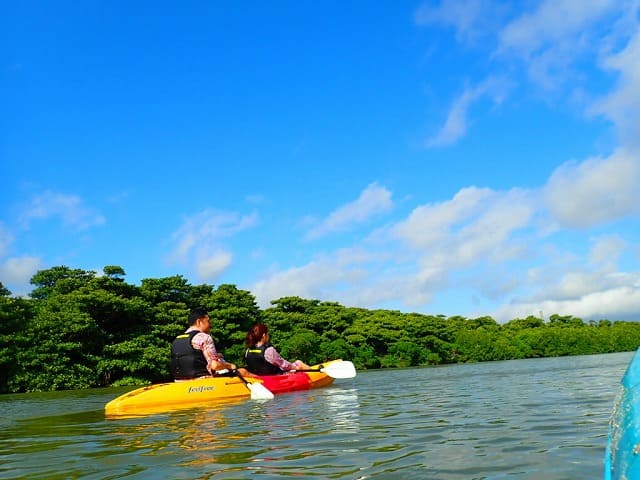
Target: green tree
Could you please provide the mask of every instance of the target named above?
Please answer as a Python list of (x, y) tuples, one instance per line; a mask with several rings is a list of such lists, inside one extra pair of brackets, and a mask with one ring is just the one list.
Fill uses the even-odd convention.
[(9, 391), (34, 391), (87, 388), (100, 385), (96, 367), (102, 350), (102, 335), (99, 328), (88, 314), (82, 311), (72, 297), (67, 295), (55, 295), (38, 304), (34, 318), (24, 326), (24, 348), (17, 352), (16, 360), (21, 370), (8, 381)]
[(72, 269), (66, 266), (57, 266), (49, 269), (39, 271), (30, 279), (30, 283), (35, 286), (30, 295), (33, 299), (43, 300), (48, 297), (53, 293), (68, 293), (81, 287), (88, 284), (89, 281), (95, 278), (95, 272), (78, 269)]
[(407, 367), (419, 365), (424, 359), (426, 362), (426, 352), (418, 345), (409, 341), (401, 341), (391, 345), (388, 349), (387, 353), (381, 360), (381, 366), (387, 368)]
[(509, 329), (522, 330), (520, 329), (540, 328), (545, 326), (544, 321), (537, 317), (533, 316), (529, 316), (524, 319), (517, 318), (510, 321), (506, 323), (503, 327)]
[(19, 367), (16, 361), (17, 354), (27, 346), (22, 331), (24, 326), (28, 324), (32, 315), (33, 302), (27, 299), (15, 298), (10, 297), (11, 292), (0, 283), (0, 393), (6, 393), (10, 392), (9, 383), (19, 372)]
[(298, 359), (304, 360), (307, 364), (315, 364), (327, 360), (322, 357), (319, 338), (315, 333), (309, 330), (300, 330), (285, 341), (279, 343), (279, 350), (283, 357), (292, 361)]

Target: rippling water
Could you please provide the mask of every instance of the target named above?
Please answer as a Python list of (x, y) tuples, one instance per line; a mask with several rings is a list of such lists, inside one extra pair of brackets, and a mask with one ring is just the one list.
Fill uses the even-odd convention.
[(513, 361), (414, 369), (359, 372), (355, 379), (339, 380), (331, 387), (312, 391), (283, 394), (268, 402), (245, 401), (215, 406), (206, 410), (186, 410), (175, 413), (113, 420), (104, 418), (103, 405), (125, 390), (115, 389), (0, 396), (0, 479), (227, 479), (304, 477), (322, 479), (512, 479), (577, 480), (602, 478), (604, 452), (609, 418), (621, 377), (634, 352), (616, 354)]

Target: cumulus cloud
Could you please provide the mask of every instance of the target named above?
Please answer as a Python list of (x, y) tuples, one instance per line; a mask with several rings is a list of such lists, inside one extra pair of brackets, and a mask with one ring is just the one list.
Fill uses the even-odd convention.
[(196, 267), (199, 277), (203, 279), (215, 279), (220, 275), (232, 264), (232, 253), (222, 250), (217, 251), (207, 255), (201, 252), (201, 256), (197, 259), (197, 263)]
[(243, 215), (233, 212), (221, 212), (208, 209), (191, 216), (186, 217), (178, 228), (171, 236), (176, 245), (171, 255), (174, 260), (180, 262), (186, 260), (193, 252), (204, 245), (215, 244), (242, 231), (255, 226), (257, 222), (257, 214)]
[(469, 187), (459, 191), (451, 200), (439, 203), (420, 206), (414, 209), (406, 220), (398, 223), (395, 228), (395, 234), (409, 245), (428, 256), (429, 260), (423, 262), (427, 265), (442, 267), (467, 265), (479, 258), (496, 257), (503, 256), (508, 250), (503, 247), (513, 233), (529, 225), (534, 213), (532, 203), (527, 192), (519, 190), (499, 192), (484, 188)]
[(32, 222), (56, 217), (60, 219), (65, 226), (79, 231), (87, 229), (91, 227), (103, 225), (105, 222), (105, 218), (101, 213), (94, 209), (86, 206), (81, 198), (76, 195), (68, 195), (51, 191), (45, 191), (44, 193), (34, 196), (30, 201), (23, 209), (20, 215), (20, 222), (23, 228), (29, 228)]
[(258, 216), (255, 212), (248, 215), (241, 215), (235, 212), (224, 212), (208, 209), (185, 218), (183, 222), (172, 235), (173, 248), (168, 256), (169, 263), (192, 264), (201, 279), (208, 281), (213, 280), (227, 269), (232, 263), (232, 255), (224, 246), (225, 240), (245, 230), (255, 227), (258, 221)]
[(390, 191), (376, 183), (372, 183), (364, 189), (356, 200), (340, 207), (334, 211), (318, 225), (308, 232), (307, 239), (315, 239), (333, 232), (353, 228), (355, 224), (360, 224), (368, 220), (374, 216), (389, 212), (393, 206), (392, 196)]
[(563, 164), (553, 172), (545, 188), (546, 203), (552, 216), (559, 225), (570, 228), (585, 228), (613, 221), (629, 215), (638, 215), (640, 211), (640, 158), (632, 152), (620, 149), (607, 158), (590, 158), (580, 163), (570, 162)]
[(494, 308), (491, 314), (496, 320), (503, 322), (515, 318), (523, 318), (530, 315), (539, 316), (541, 312), (549, 314), (572, 315), (588, 320), (607, 318), (613, 320), (637, 320), (637, 313), (640, 309), (640, 276), (635, 272), (627, 272), (617, 263), (629, 244), (619, 234), (606, 234), (592, 238), (590, 248), (583, 257), (573, 248), (563, 253), (557, 251), (557, 245), (552, 250), (555, 259), (548, 252), (534, 259), (535, 266), (521, 272), (519, 280), (509, 295), (499, 297), (502, 305)]
[(462, 190), (450, 201), (418, 206), (404, 219), (370, 237), (371, 243), (361, 243), (356, 247), (331, 252), (302, 266), (272, 272), (251, 287), (262, 305), (275, 298), (289, 295), (345, 301), (350, 305), (368, 305), (394, 301), (413, 308), (422, 307), (433, 299), (434, 295), (450, 286), (449, 277), (464, 268), (471, 268), (483, 262), (504, 262), (523, 254), (517, 232), (529, 227), (534, 215), (533, 200), (528, 192), (517, 190), (502, 192), (471, 187)]
[(286, 296), (293, 296), (339, 302), (345, 305), (367, 308), (374, 306), (381, 308), (387, 301), (392, 305), (400, 304), (406, 307), (415, 308), (422, 308), (431, 301), (438, 286), (430, 279), (425, 280), (415, 273), (414, 263), (410, 261), (403, 265), (408, 259), (398, 252), (383, 254), (366, 253), (357, 248), (331, 252), (303, 265), (272, 272), (259, 281), (250, 286), (250, 291), (255, 294), (258, 304), (263, 308), (270, 306), (270, 301)]
[[(416, 206), (405, 218), (385, 227), (353, 247), (329, 252), (305, 264), (271, 272), (250, 288), (262, 307), (268, 307), (271, 300), (289, 295), (339, 301), (347, 305), (368, 307), (388, 305), (422, 311), (440, 297), (456, 294), (456, 304), (449, 306), (449, 314), (490, 315), (502, 322), (542, 312), (574, 315), (589, 319), (599, 316), (620, 319), (640, 310), (640, 304), (634, 302), (640, 285), (636, 274), (622, 272), (617, 263), (630, 245), (620, 234), (603, 234), (591, 237), (589, 250), (581, 253), (573, 245), (563, 251), (557, 237), (567, 230), (549, 230), (546, 219), (550, 216), (542, 199), (547, 189), (498, 191), (486, 188), (468, 187), (461, 190), (449, 200)], [(463, 304), (469, 306), (471, 296), (484, 298), (482, 303), (489, 306), (476, 312), (461, 310)], [(572, 179), (580, 186), (581, 176), (568, 176), (564, 189), (580, 188), (569, 183)], [(622, 295), (631, 296), (616, 304)]]
[(285, 296), (299, 296), (305, 298), (311, 298), (327, 300), (336, 298), (336, 287), (339, 283), (356, 281), (362, 274), (355, 270), (351, 270), (336, 257), (332, 258), (328, 257), (320, 258), (298, 267), (294, 267), (274, 272), (251, 286), (251, 290), (260, 306), (264, 308), (269, 306), (270, 301)]
[(15, 295), (23, 296), (28, 294), (27, 287), (31, 278), (36, 272), (42, 268), (42, 263), (39, 257), (27, 256), (21, 256), (7, 259), (0, 264), (0, 280), (6, 288), (7, 288)]
[(537, 5), (535, 10), (522, 14), (503, 27), (499, 33), (498, 45), (496, 52), (496, 56), (514, 55), (522, 60), (527, 67), (530, 78), (545, 89), (556, 89), (570, 78), (575, 80), (575, 76), (572, 72), (572, 67), (584, 54), (592, 56), (598, 53), (593, 46), (598, 44), (601, 39), (602, 32), (598, 29), (597, 22), (608, 16), (621, 14), (621, 2), (614, 0), (597, 0), (586, 2), (575, 0), (546, 0)]
[(617, 263), (621, 255), (628, 246), (628, 243), (620, 235), (614, 234), (602, 235), (592, 240), (592, 245), (588, 257), (589, 263), (595, 267), (607, 272), (615, 272), (617, 268)]
[(640, 30), (636, 25), (636, 31), (627, 44), (618, 52), (611, 53), (602, 60), (604, 69), (617, 73), (618, 77), (616, 87), (607, 94), (595, 101), (589, 110), (589, 114), (602, 115), (613, 121), (617, 128), (622, 142), (640, 152)]
[[(587, 31), (599, 20), (604, 16), (618, 10), (621, 2), (617, 0), (594, 0), (587, 2), (576, 0), (545, 0), (537, 5), (534, 11), (523, 14), (506, 25), (499, 34), (501, 50), (514, 50), (520, 52), (523, 56), (528, 57), (544, 48), (554, 48), (558, 45), (562, 45), (567, 38), (571, 40), (571, 44), (576, 44), (575, 37)], [(584, 43), (583, 48), (588, 48)]]
[[(571, 286), (571, 293), (554, 288), (550, 291), (550, 295), (543, 300), (534, 300), (518, 299), (512, 303), (501, 306), (493, 314), (494, 318), (500, 322), (504, 322), (514, 318), (523, 318), (530, 315), (538, 316), (540, 311), (546, 314), (572, 315), (583, 319), (638, 320), (638, 311), (640, 311), (640, 277), (636, 275), (622, 274), (612, 275), (604, 278), (602, 282), (613, 284), (608, 286), (597, 283), (588, 287), (588, 291), (581, 293), (581, 285), (586, 291), (590, 280), (596, 280), (603, 275), (591, 275), (581, 281), (574, 275), (565, 279), (565, 285)], [(562, 292), (567, 298), (562, 298)]]

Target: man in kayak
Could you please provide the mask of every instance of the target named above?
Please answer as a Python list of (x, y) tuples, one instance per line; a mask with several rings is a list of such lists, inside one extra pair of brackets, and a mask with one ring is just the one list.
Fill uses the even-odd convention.
[(185, 333), (176, 337), (172, 343), (171, 350), (171, 372), (174, 380), (183, 380), (225, 373), (225, 371), (236, 371), (236, 365), (225, 361), (221, 354), (217, 352), (213, 339), (210, 334), (210, 321), (207, 311), (202, 308), (195, 308), (189, 315), (189, 326)]
[(251, 328), (246, 336), (246, 344), (248, 348), (245, 353), (245, 361), (249, 372), (256, 375), (274, 375), (283, 373), (294, 370), (308, 370), (310, 367), (299, 359), (294, 362), (286, 361), (269, 342), (269, 334), (266, 325), (259, 323)]

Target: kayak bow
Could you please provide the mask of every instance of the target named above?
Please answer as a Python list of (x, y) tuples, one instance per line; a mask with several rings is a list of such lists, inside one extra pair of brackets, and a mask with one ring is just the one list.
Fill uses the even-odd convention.
[(609, 424), (609, 429), (606, 447), (604, 480), (628, 480), (640, 478), (640, 347), (630, 362), (621, 381), (621, 387), (615, 401)]

